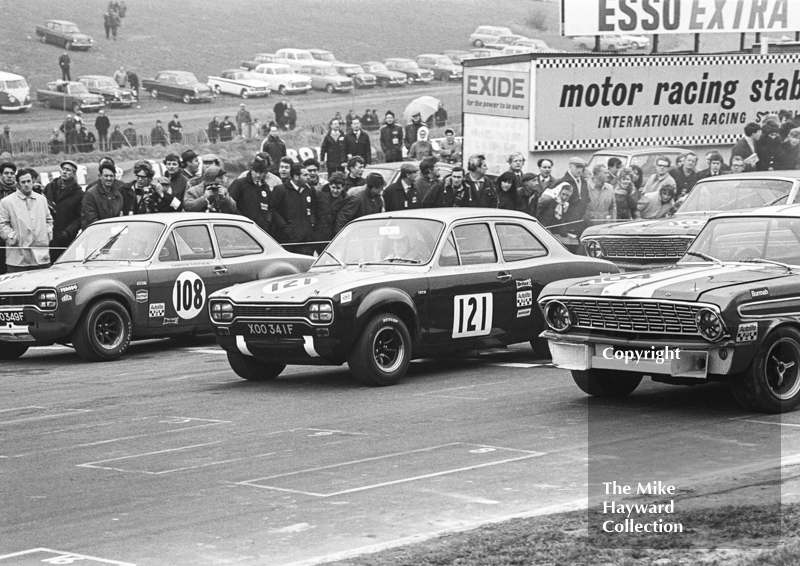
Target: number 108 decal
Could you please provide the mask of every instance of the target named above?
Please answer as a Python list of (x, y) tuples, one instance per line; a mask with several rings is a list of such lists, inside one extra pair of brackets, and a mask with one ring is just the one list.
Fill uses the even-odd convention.
[(480, 336), (491, 334), (493, 311), (493, 295), (489, 293), (469, 295), (459, 295), (454, 297), (454, 317), (452, 337), (457, 338)]
[(193, 272), (185, 271), (180, 274), (175, 283), (173, 289), (173, 307), (180, 318), (185, 319), (191, 319), (196, 317), (201, 311), (205, 302), (206, 296), (206, 292), (203, 280)]

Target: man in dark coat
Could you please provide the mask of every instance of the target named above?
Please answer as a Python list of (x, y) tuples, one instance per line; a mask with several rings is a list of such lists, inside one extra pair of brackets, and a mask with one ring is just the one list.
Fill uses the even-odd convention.
[(281, 158), (287, 156), (287, 149), (285, 144), (281, 139), (278, 133), (278, 128), (275, 126), (271, 126), (268, 137), (262, 142), (261, 151), (269, 154), (272, 161), (272, 165), (270, 171), (273, 174), (278, 174), (279, 165)]
[(589, 193), (588, 183), (584, 176), (586, 162), (582, 159), (578, 157), (571, 157), (568, 163), (568, 171), (556, 184), (557, 186), (564, 182), (568, 183), (574, 189), (569, 201), (569, 206), (567, 211), (562, 218), (562, 223), (570, 223), (566, 227), (567, 233), (574, 234), (579, 237), (582, 233), (586, 226), (586, 213), (590, 198)]
[(168, 143), (167, 133), (166, 133), (160, 120), (157, 120), (155, 127), (151, 131), (151, 145), (155, 146), (158, 145), (166, 146)]
[(691, 191), (698, 180), (698, 174), (696, 167), (698, 160), (698, 156), (693, 151), (687, 151), (683, 156), (683, 161), (682, 165), (669, 171), (670, 174), (675, 181), (676, 189), (676, 199), (686, 195)]
[(328, 183), (317, 190), (317, 219), (312, 236), (312, 241), (319, 242), (313, 246), (317, 254), (321, 253), (335, 234), (334, 232), (336, 217), (347, 198), (344, 191), (344, 174), (340, 172), (334, 172), (328, 176)]
[(200, 158), (196, 152), (192, 149), (188, 149), (181, 153), (181, 162), (182, 166), (181, 173), (188, 181), (199, 177), (200, 173)]
[(273, 110), (275, 118), (275, 122), (277, 126), (280, 130), (285, 130), (287, 125), (286, 113), (287, 107), (287, 100), (284, 98), (274, 105)]
[(78, 165), (69, 159), (60, 163), (61, 173), (59, 178), (55, 179), (45, 186), (43, 193), (46, 197), (54, 223), (53, 228), (53, 239), (50, 243), (50, 255), (53, 262), (63, 254), (64, 248), (70, 245), (77, 235), (81, 227), (81, 210), (84, 193), (76, 179)]
[(320, 160), (325, 162), (328, 174), (343, 170), (343, 165), (347, 160), (344, 134), (340, 129), (340, 120), (334, 118), (330, 124), (330, 129), (323, 139), (320, 150)]
[(112, 160), (101, 160), (99, 171), (100, 176), (97, 182), (86, 188), (82, 202), (81, 213), (81, 228), (85, 229), (94, 222), (108, 218), (124, 216), (132, 213), (133, 200), (128, 192), (123, 189), (124, 184), (116, 178), (116, 168)]
[(422, 198), (418, 195), (417, 189), (414, 185), (414, 179), (419, 169), (414, 163), (404, 163), (400, 169), (400, 177), (396, 182), (386, 187), (383, 195), (386, 212), (399, 210), (414, 209), (421, 207)]
[(65, 52), (59, 57), (58, 62), (62, 72), (62, 80), (71, 81), (70, 66), (71, 61), (70, 60), (69, 53)]
[(433, 116), (434, 122), (436, 127), (439, 128), (446, 126), (448, 119), (448, 114), (444, 107), (444, 102), (439, 102), (438, 108)]
[(370, 173), (367, 177), (365, 190), (360, 190), (357, 194), (349, 195), (336, 217), (335, 232), (338, 233), (347, 224), (351, 221), (364, 216), (377, 213), (384, 211), (384, 202), (382, 196), (381, 197), (385, 183), (383, 177), (378, 173)]
[(464, 169), (460, 166), (456, 166), (452, 170), (450, 175), (441, 182), (434, 185), (425, 196), (422, 201), (423, 208), (435, 208), (444, 207), (449, 208), (455, 206), (455, 198), (458, 193), (463, 190), (463, 183), (465, 174)]
[(393, 112), (390, 110), (385, 113), (385, 123), (380, 129), (380, 138), (381, 148), (384, 154), (384, 158), (386, 162), (398, 162), (403, 160), (402, 154), (403, 140), (404, 142), (403, 128), (395, 122), (395, 117)]
[(731, 164), (734, 156), (740, 156), (744, 160), (745, 166), (745, 171), (751, 171), (755, 170), (755, 163), (757, 158), (756, 149), (756, 145), (762, 134), (762, 129), (761, 125), (755, 122), (749, 122), (744, 129), (744, 134), (742, 138), (738, 140), (731, 152)]
[(776, 165), (780, 162), (782, 152), (780, 132), (780, 127), (775, 121), (769, 120), (765, 120), (762, 126), (762, 134), (756, 146), (756, 150), (758, 157), (758, 161), (755, 166), (756, 171), (770, 171), (776, 169)]
[(138, 74), (131, 70), (127, 70), (127, 79), (131, 89), (134, 91), (138, 100), (139, 92), (139, 88), (140, 84)]
[(424, 124), (421, 119), (421, 113), (415, 112), (412, 116), (412, 122), (406, 125), (404, 135), (404, 141), (407, 151), (411, 146), (417, 139), (417, 135), (418, 131)]
[(440, 183), (439, 177), (438, 158), (433, 156), (424, 158), (420, 163), (419, 168), (419, 175), (416, 180), (415, 184), (420, 200), (423, 201), (429, 192)]
[(99, 149), (102, 151), (106, 151), (109, 149), (108, 134), (110, 127), (110, 120), (106, 115), (104, 110), (100, 109), (95, 122), (95, 127), (98, 133), (98, 137)]
[(271, 192), (266, 180), (272, 160), (268, 154), (259, 151), (255, 156), (248, 172), (244, 175), (234, 180), (229, 187), (229, 193), (236, 203), (236, 212), (252, 220), (275, 239), (278, 235), (275, 226), (275, 216), (280, 213), (275, 209), (279, 205), (283, 205), (282, 200), (285, 191)]
[[(170, 184), (171, 194), (182, 203), (186, 191), (188, 186), (188, 180), (181, 168), (181, 158), (175, 154), (169, 154), (164, 158), (163, 163), (165, 167), (165, 177), (169, 180)], [(183, 207), (179, 207), (175, 210), (181, 210)]]
[(361, 129), (360, 119), (355, 118), (352, 123), (352, 131), (345, 134), (345, 147), (348, 159), (355, 156), (360, 156), (368, 166), (371, 162), (371, 144), (369, 135)]
[(212, 120), (208, 124), (207, 129), (207, 133), (208, 139), (210, 143), (215, 144), (219, 142), (220, 136), (220, 123), (217, 116), (214, 116)]
[[(283, 244), (301, 244), (310, 242), (316, 220), (316, 191), (307, 186), (308, 174), (305, 166), (299, 163), (292, 163), (290, 170), (290, 179), (284, 183), (285, 190), (282, 203), (278, 205), (278, 212), (281, 218), (285, 221), (280, 228), (281, 237), (279, 241)], [(286, 248), (290, 251), (306, 255), (313, 255), (313, 247), (309, 245), (293, 245)]]
[(468, 160), (468, 168), (469, 172), (463, 182), (463, 190), (456, 192), (454, 205), (457, 207), (472, 207), (497, 208), (499, 201), (498, 195), (495, 187), (491, 180), (485, 175), (488, 168), (485, 156), (478, 154), (471, 156)]
[(223, 142), (232, 141), (236, 130), (236, 125), (231, 121), (230, 116), (225, 116), (223, 120), (220, 124), (220, 141)]
[(182, 125), (179, 119), (177, 114), (175, 114), (172, 120), (168, 123), (168, 127), (170, 144), (178, 144), (182, 142)]

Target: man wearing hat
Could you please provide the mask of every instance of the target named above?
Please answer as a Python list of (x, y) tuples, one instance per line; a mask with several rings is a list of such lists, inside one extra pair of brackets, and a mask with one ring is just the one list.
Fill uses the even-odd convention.
[(780, 132), (780, 128), (777, 117), (773, 116), (766, 116), (762, 122), (762, 134), (755, 146), (758, 159), (755, 165), (756, 171), (770, 171), (775, 169), (775, 165), (780, 159), (782, 153)]
[(50, 243), (50, 257), (53, 262), (63, 254), (64, 250), (76, 237), (81, 227), (81, 210), (84, 193), (76, 179), (78, 166), (74, 161), (65, 160), (60, 163), (60, 177), (55, 179), (45, 186), (43, 193), (47, 199), (51, 214), (53, 218), (53, 237)]
[(110, 128), (110, 121), (103, 109), (100, 109), (95, 122), (95, 127), (98, 133), (98, 137), (99, 149), (102, 151), (109, 151), (108, 138), (108, 132)]
[[(216, 154), (205, 154), (199, 158), (200, 166), (201, 164), (203, 170), (211, 166), (222, 168), (222, 164), (219, 158)], [(188, 181), (187, 190), (202, 183), (203, 179), (201, 173)]]
[(418, 194), (417, 189), (414, 185), (414, 179), (419, 169), (414, 163), (402, 163), (400, 170), (400, 178), (394, 183), (386, 187), (383, 195), (386, 211), (392, 211), (421, 208), (421, 199)]
[(335, 233), (337, 233), (347, 224), (351, 221), (366, 215), (379, 213), (385, 210), (382, 195), (385, 184), (385, 181), (379, 173), (371, 173), (367, 176), (366, 183), (366, 189), (355, 194), (348, 196), (337, 215), (335, 225)]
[(188, 212), (211, 212), (236, 213), (236, 203), (230, 196), (222, 181), (226, 172), (218, 166), (212, 165), (205, 168), (201, 178), (203, 182), (188, 189), (184, 199), (184, 209)]
[(407, 150), (409, 150), (411, 146), (417, 139), (418, 130), (424, 125), (422, 122), (420, 112), (415, 112), (412, 116), (412, 122), (406, 125), (405, 129), (404, 142)]
[(579, 236), (585, 228), (585, 216), (589, 201), (588, 183), (584, 176), (586, 162), (581, 158), (576, 156), (569, 159), (568, 164), (568, 171), (563, 177), (556, 182), (557, 186), (564, 182), (568, 183), (573, 189), (572, 196), (570, 197), (568, 209), (561, 219), (562, 223), (567, 225), (565, 228), (567, 232)]
[(255, 156), (247, 173), (234, 180), (229, 187), (229, 194), (236, 204), (236, 212), (251, 219), (274, 238), (277, 238), (277, 231), (275, 227), (275, 217), (278, 213), (276, 209), (281, 202), (285, 191), (281, 189), (276, 191), (271, 191), (267, 181), (271, 164), (271, 159), (269, 155), (263, 152), (258, 152)]
[(380, 129), (380, 138), (381, 148), (384, 154), (386, 162), (398, 162), (403, 160), (402, 151), (404, 137), (403, 128), (395, 122), (395, 114), (390, 110), (385, 113), (385, 123)]
[(199, 177), (200, 169), (200, 158), (193, 149), (187, 149), (181, 155), (182, 168), (181, 172), (188, 181)]
[(182, 210), (182, 202), (172, 193), (172, 186), (169, 178), (162, 176), (156, 176), (152, 181), (143, 196), (136, 214), (144, 214), (164, 212), (174, 212)]
[(235, 121), (237, 125), (238, 134), (248, 140), (251, 136), (252, 118), (250, 112), (246, 109), (246, 105), (244, 103), (240, 103), (240, 108), (235, 117)]

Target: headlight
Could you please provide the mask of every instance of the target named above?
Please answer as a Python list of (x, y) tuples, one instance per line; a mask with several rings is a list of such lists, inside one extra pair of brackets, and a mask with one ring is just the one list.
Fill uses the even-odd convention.
[(89, 102), (88, 100), (84, 99), (83, 99), (80, 101), (84, 104), (88, 104)]
[(602, 248), (599, 241), (590, 239), (583, 242), (584, 247), (586, 251), (586, 256), (596, 258), (601, 258), (603, 255)]
[(211, 310), (211, 316), (212, 320), (221, 322), (224, 321), (231, 321), (233, 318), (233, 305), (226, 302), (218, 302), (216, 303), (212, 303)]
[(13, 95), (9, 95), (8, 98), (10, 103), (16, 103), (17, 101), (17, 100)]
[(545, 319), (548, 325), (554, 330), (561, 333), (568, 332), (572, 327), (574, 323), (574, 318), (572, 313), (568, 307), (559, 301), (550, 301), (545, 307)]
[(719, 314), (712, 310), (707, 308), (703, 308), (695, 315), (695, 319), (699, 333), (707, 340), (711, 342), (719, 341), (723, 336), (725, 332), (725, 327)]
[(308, 303), (308, 313), (310, 321), (321, 322), (331, 322), (333, 318), (333, 313), (332, 304), (325, 302)]
[(200, 88), (196, 87), (195, 86), (193, 90), (195, 94), (198, 94), (199, 93), (199, 89)]
[(41, 291), (37, 293), (37, 303), (40, 309), (47, 310), (54, 310), (57, 306), (56, 294), (55, 291)]

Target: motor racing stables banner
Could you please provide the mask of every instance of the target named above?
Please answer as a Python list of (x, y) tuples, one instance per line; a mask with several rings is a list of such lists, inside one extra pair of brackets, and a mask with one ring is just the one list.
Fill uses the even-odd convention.
[(712, 33), (787, 32), (800, 30), (800, 3), (796, 0), (561, 0), (562, 32), (565, 36), (624, 34)]
[(682, 55), (648, 55), (627, 57), (543, 58), (534, 60), (536, 94), (531, 124), (532, 150), (593, 149), (616, 146), (684, 145), (692, 146), (733, 144), (741, 138), (745, 124), (752, 121), (758, 122), (766, 115), (784, 108), (794, 108), (800, 99), (800, 53), (781, 53), (776, 54)]

